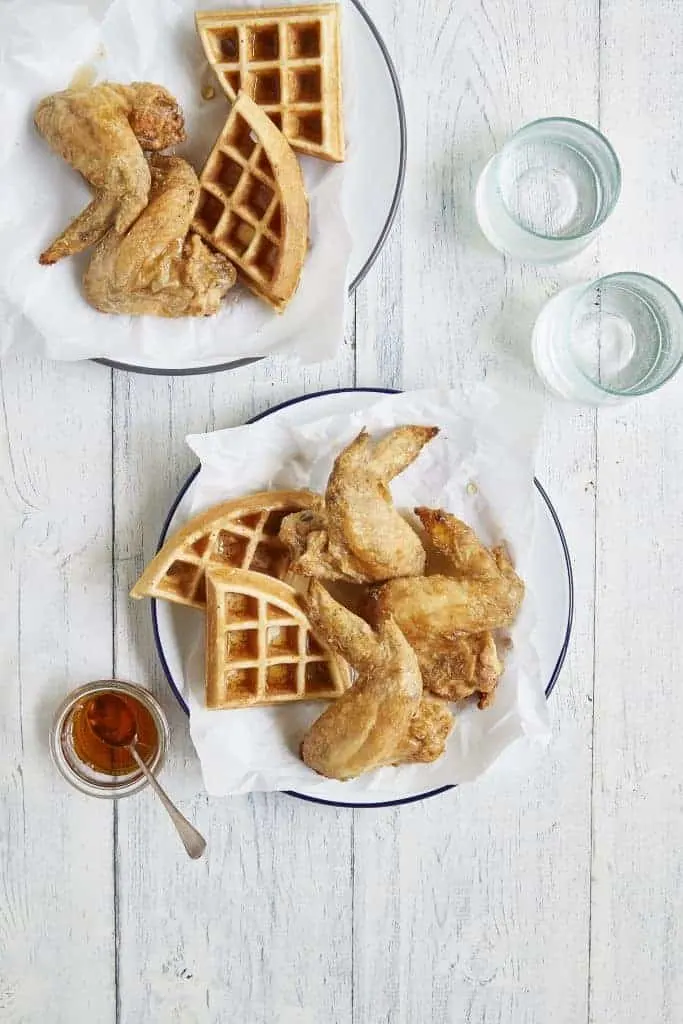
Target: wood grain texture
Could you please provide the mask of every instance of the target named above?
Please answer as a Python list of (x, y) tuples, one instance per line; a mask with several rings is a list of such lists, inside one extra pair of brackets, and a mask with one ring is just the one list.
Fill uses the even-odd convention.
[[(680, 627), (683, 616), (680, 551), (683, 540), (681, 481), (683, 379), (679, 378), (655, 395), (601, 414), (598, 423), (599, 478), (596, 631), (595, 730), (591, 1022), (622, 1024), (627, 1021), (668, 1024), (683, 1020), (683, 983), (679, 963), (683, 942), (683, 794), (680, 771), (680, 739), (683, 729), (683, 705), (679, 693), (683, 662)], [(624, 170), (623, 200), (601, 242), (604, 270), (639, 269), (663, 278), (681, 294), (683, 290), (681, 151), (683, 132), (681, 117), (683, 30), (680, 5), (669, 0), (654, 4), (603, 0), (601, 62), (602, 126), (621, 157)]]
[(351, 303), (347, 342), (338, 362), (305, 370), (272, 359), (230, 374), (171, 380), (115, 375), (114, 488), (117, 616), (115, 661), (118, 675), (144, 682), (155, 690), (173, 722), (172, 756), (163, 777), (170, 791), (207, 837), (209, 850), (204, 861), (190, 863), (151, 794), (121, 804), (118, 813), (118, 867), (119, 1019), (190, 1024), (228, 1020), (302, 1022), (349, 1020), (351, 1000), (351, 817), (276, 795), (210, 801), (201, 794), (202, 784), (186, 723), (157, 664), (148, 606), (130, 602), (126, 594), (146, 560), (153, 554), (166, 511), (196, 460), (183, 441), (187, 433), (235, 425), (289, 397), (353, 383), (354, 311)]
[[(383, 813), (381, 823), (362, 811), (355, 820), (354, 1021), (522, 1022), (571, 1024), (587, 1018), (588, 970), (594, 556), (595, 416), (548, 399), (537, 468), (569, 530), (578, 588), (574, 649), (550, 704), (555, 732), (549, 751), (508, 759), (476, 784), (416, 806)], [(410, 152), (403, 212), (392, 239), (393, 252), (359, 292), (357, 332), (358, 384), (377, 383), (389, 366), (392, 383), (416, 387), (486, 377), (493, 383), (514, 380), (524, 390), (541, 392), (529, 358), (529, 337), (536, 313), (559, 285), (593, 275), (598, 255), (593, 249), (565, 268), (540, 269), (506, 260), (487, 245), (476, 225), (473, 197), (479, 170), (513, 128), (550, 111), (598, 119), (598, 10), (592, 1), (561, 8), (553, 2), (394, 4), (392, 19), (379, 1), (369, 6), (392, 43), (405, 87)]]
[(53, 713), (70, 688), (111, 672), (111, 500), (109, 478), (111, 434), (110, 374), (96, 367), (49, 364), (15, 354), (6, 358), (0, 368), (0, 545), (5, 591), (0, 619), (3, 682), (0, 701), (0, 1021), (21, 1024), (43, 1020), (66, 1024), (79, 1020), (108, 1024), (114, 1013), (112, 803), (85, 798), (68, 787), (51, 764), (47, 741)]

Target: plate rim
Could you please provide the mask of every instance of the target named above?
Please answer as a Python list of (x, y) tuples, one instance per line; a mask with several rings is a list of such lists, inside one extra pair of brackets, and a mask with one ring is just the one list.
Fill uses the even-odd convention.
[[(572, 633), (574, 614), (574, 580), (570, 552), (566, 536), (558, 515), (545, 489), (535, 475), (534, 485), (547, 507), (558, 533), (566, 568), (569, 595), (567, 622), (563, 642), (549, 681), (544, 690), (546, 701), (551, 696), (565, 662)], [(291, 790), (282, 790), (284, 794), (307, 802), (340, 808), (361, 809), (395, 807), (426, 800), (456, 788), (457, 784), (451, 784), (393, 800), (368, 803), (343, 802), (321, 798)], [(302, 395), (279, 403), (250, 418), (245, 425), (253, 424), (287, 407), (329, 395), (344, 393), (371, 393), (383, 395), (401, 394), (401, 389), (373, 387), (341, 387)], [(152, 597), (150, 604), (154, 641), (158, 657), (170, 688), (182, 710), (189, 717), (189, 708), (171, 673), (160, 637), (157, 608), (158, 600)], [(180, 503), (201, 469), (201, 462), (188, 475), (171, 505), (163, 523), (156, 550), (160, 550), (164, 542), (171, 522)]]
[[(387, 67), (396, 98), (399, 126), (400, 147), (398, 172), (392, 200), (385, 223), (374, 246), (365, 262), (348, 288), (348, 297), (352, 296), (363, 281), (376, 261), (385, 244), (396, 217), (404, 188), (407, 160), (407, 128), (405, 107), (399, 77), (393, 60), (378, 28), (368, 12), (359, 0), (349, 0), (367, 25), (379, 48)], [(179, 368), (147, 367), (102, 357), (92, 358), (92, 362), (118, 370), (155, 376), (192, 376), (223, 372), (240, 368), (262, 361), (266, 356), (246, 357), (206, 366)]]

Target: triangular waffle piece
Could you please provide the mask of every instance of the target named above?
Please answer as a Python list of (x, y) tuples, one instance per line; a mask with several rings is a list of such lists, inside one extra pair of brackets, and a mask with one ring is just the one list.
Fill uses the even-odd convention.
[(221, 567), (250, 569), (274, 577), (285, 575), (290, 558), (278, 536), (281, 520), (291, 512), (314, 507), (321, 499), (309, 491), (271, 491), (258, 493), (220, 504), (194, 517), (168, 539), (147, 567), (131, 591), (132, 598), (154, 597), (197, 608), (206, 607), (205, 574), (208, 568)]
[(200, 176), (200, 199), (192, 226), (194, 230), (235, 264), (244, 283), (279, 312), (283, 310), (297, 289), (308, 244), (308, 205), (300, 166), (289, 144), (265, 113), (244, 93), (240, 93)]
[(307, 700), (330, 699), (340, 696), (350, 685), (349, 669), (345, 662), (318, 642), (314, 637), (308, 620), (293, 589), (283, 582), (246, 570), (212, 569), (207, 574), (206, 657), (206, 703), (208, 708), (232, 708)]
[(339, 3), (248, 10), (197, 12), (196, 17), (197, 28), (206, 56), (229, 99), (234, 101), (240, 89), (263, 108), (297, 151), (331, 161), (344, 161), (344, 143)]

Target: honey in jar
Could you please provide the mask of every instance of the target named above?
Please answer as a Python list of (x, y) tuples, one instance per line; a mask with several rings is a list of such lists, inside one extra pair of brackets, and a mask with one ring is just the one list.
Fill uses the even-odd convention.
[[(50, 733), (50, 749), (54, 763), (65, 779), (81, 793), (94, 797), (117, 798), (133, 795), (149, 783), (126, 748), (133, 740), (136, 750), (152, 772), (158, 773), (163, 766), (170, 739), (168, 722), (160, 704), (145, 687), (116, 679), (99, 679), (86, 684), (71, 692), (57, 708)], [(109, 741), (120, 742), (118, 748)], [(100, 738), (93, 732), (93, 725)]]
[[(131, 715), (135, 723), (135, 746), (141, 758), (149, 765), (158, 751), (159, 739), (156, 723), (149, 710), (131, 694), (105, 690), (88, 697), (75, 706), (72, 716), (72, 744), (77, 757), (95, 771), (114, 776), (139, 770), (128, 746), (119, 744), (126, 742), (126, 734)], [(121, 704), (127, 713), (121, 714)], [(108, 742), (99, 737), (107, 737)]]

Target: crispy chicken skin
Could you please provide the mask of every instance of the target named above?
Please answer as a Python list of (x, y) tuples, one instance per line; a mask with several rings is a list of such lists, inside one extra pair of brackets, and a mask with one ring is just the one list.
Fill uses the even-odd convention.
[(453, 718), (447, 708), (423, 701), (421, 676), (415, 654), (392, 619), (381, 621), (376, 631), (333, 599), (319, 582), (311, 582), (305, 607), (314, 632), (332, 649), (344, 657), (357, 670), (358, 678), (353, 687), (332, 704), (314, 724), (304, 738), (301, 751), (303, 761), (315, 771), (330, 778), (346, 780), (378, 767), (402, 762), (435, 760), (443, 751)]
[(454, 717), (450, 710), (442, 701), (423, 696), (416, 712), (409, 725), (408, 733), (400, 742), (392, 759), (392, 765), (407, 763), (426, 763), (436, 761), (445, 751), (446, 743), (454, 724)]
[(498, 655), (495, 640), (491, 632), (468, 634), (464, 633), (447, 636), (406, 636), (417, 655), (425, 688), (448, 701), (459, 701), (476, 694), (480, 709), (488, 706), (492, 701), (503, 667)]
[(393, 617), (416, 652), (426, 689), (444, 698), (457, 701), (477, 693), (480, 708), (491, 704), (502, 669), (491, 630), (510, 625), (516, 616), (524, 594), (524, 583), (515, 573), (504, 545), (488, 550), (478, 539), (473, 530), (454, 516), (442, 511), (418, 508), (416, 512), (434, 549), (449, 562), (453, 576), (437, 575), (390, 581), (372, 593), (368, 607), (369, 617), (376, 622), (387, 616)]
[(84, 293), (90, 304), (102, 312), (139, 315), (146, 314), (169, 317), (214, 314), (223, 296), (236, 281), (236, 270), (223, 256), (210, 250), (199, 237), (188, 232), (199, 198), (199, 182), (193, 169), (187, 162), (177, 157), (152, 154), (149, 159), (151, 186), (148, 204), (126, 234), (120, 235), (113, 226), (98, 244), (83, 279)]
[(284, 520), (280, 535), (292, 555), (291, 571), (302, 575), (331, 580), (344, 579), (359, 582), (376, 582), (403, 576), (419, 575), (425, 569), (425, 553), (420, 538), (394, 507), (387, 484), (415, 460), (423, 448), (438, 432), (438, 428), (414, 426), (397, 427), (375, 444), (364, 429), (337, 457), (327, 485), (324, 501), (319, 510), (296, 513)]
[(159, 150), (183, 141), (185, 136), (182, 114), (174, 97), (163, 87), (149, 83), (133, 83), (129, 85), (103, 83), (92, 87), (68, 89), (48, 96), (39, 103), (34, 116), (35, 125), (48, 144), (90, 183), (95, 193), (94, 199), (40, 256), (41, 264), (51, 264), (67, 256), (80, 252), (101, 239), (112, 224), (119, 234), (124, 234), (147, 204), (151, 181), (150, 170), (143, 150)]
[(518, 611), (524, 594), (524, 583), (515, 573), (507, 551), (503, 545), (489, 550), (478, 540), (473, 530), (454, 516), (444, 511), (417, 508), (416, 513), (424, 526), (428, 539), (452, 566), (453, 576), (439, 574), (389, 581), (375, 593), (376, 613), (381, 617), (391, 614), (406, 634), (438, 637), (451, 635), (455, 632), (477, 633), (511, 625)]

